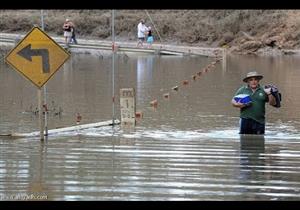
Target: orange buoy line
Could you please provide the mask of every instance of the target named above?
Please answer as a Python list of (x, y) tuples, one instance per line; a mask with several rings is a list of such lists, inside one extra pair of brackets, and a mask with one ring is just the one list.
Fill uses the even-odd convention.
[(78, 114), (77, 112), (76, 117), (76, 123), (79, 124), (82, 119), (82, 117), (79, 112)]
[(136, 119), (141, 119), (143, 117), (143, 113), (140, 111), (136, 112), (135, 115)]
[(158, 106), (158, 102), (156, 98), (155, 100), (151, 101), (150, 104), (152, 106), (155, 108)]
[(180, 86), (176, 86), (172, 87), (172, 90), (178, 91), (179, 87)]
[[(191, 77), (193, 81), (196, 81), (196, 79), (201, 77), (206, 73), (211, 70), (215, 68), (217, 63), (219, 63), (222, 59), (222, 57), (220, 57), (216, 56), (216, 59), (203, 68), (202, 70), (191, 76)], [(151, 101), (150, 102), (150, 106), (154, 108), (155, 110), (158, 106), (158, 101), (159, 100), (155, 99)], [(136, 118), (140, 119), (143, 117), (143, 113), (141, 112), (136, 112), (135, 114)], [(171, 90), (176, 91), (176, 92), (180, 90), (179, 89), (180, 85), (176, 85), (171, 88)], [(164, 93), (163, 96), (164, 99), (169, 99), (170, 97), (170, 93), (168, 92), (166, 93)], [(181, 84), (181, 85), (186, 86), (189, 84), (189, 80), (183, 80)]]
[(187, 80), (183, 80), (182, 83), (184, 85), (188, 85), (189, 83), (189, 81)]
[(166, 93), (163, 95), (165, 99), (168, 99), (170, 95), (169, 93)]

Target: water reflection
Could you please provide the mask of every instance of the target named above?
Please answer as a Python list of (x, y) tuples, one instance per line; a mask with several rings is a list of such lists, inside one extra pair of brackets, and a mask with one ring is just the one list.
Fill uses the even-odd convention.
[(153, 56), (138, 56), (137, 59), (136, 72), (137, 76), (136, 87), (137, 85), (136, 93), (136, 97), (137, 101), (144, 101), (146, 96), (148, 95), (146, 91), (149, 89), (147, 87), (151, 86), (151, 85), (153, 78)]
[[(228, 56), (225, 72), (219, 64), (213, 69), (195, 80), (190, 80), (192, 76), (211, 61), (204, 57), (144, 56), (129, 53), (117, 58), (116, 73), (116, 89), (127, 87), (136, 87), (137, 108), (144, 113), (136, 128), (129, 132), (121, 129), (117, 126), (90, 129), (50, 136), (48, 141), (41, 145), (38, 139), (15, 140), (0, 138), (0, 193), (5, 194), (20, 192), (46, 192), (50, 199), (84, 200), (170, 200), (174, 199), (207, 200), (265, 199), (284, 198), (299, 199), (300, 186), (299, 179), (299, 162), (300, 99), (299, 94), (294, 94), (299, 86), (300, 71), (296, 67), (300, 65), (300, 58), (286, 58), (274, 59), (270, 62), (268, 58)], [(75, 113), (80, 112), (83, 118), (82, 123), (98, 122), (111, 119), (111, 93), (112, 87), (111, 56), (72, 55), (72, 59), (47, 82), (48, 97), (51, 107), (63, 108), (62, 116), (49, 116), (49, 124), (51, 128), (75, 125)], [(246, 71), (254, 66), (265, 76), (265, 81), (271, 81), (279, 86), (283, 94), (283, 107), (279, 109), (268, 107), (266, 131), (265, 138), (238, 135), (238, 111), (231, 106), (230, 100)], [(31, 132), (37, 130), (36, 116), (22, 113), (23, 109), (36, 105), (36, 89), (14, 71), (9, 70), (7, 66), (1, 65), (0, 74), (0, 127), (3, 134), (7, 131)], [(148, 103), (156, 97), (159, 101), (159, 107), (154, 111)], [(179, 92), (170, 90), (176, 85), (180, 85)], [(167, 101), (163, 96), (167, 91), (171, 94)], [(189, 85), (181, 85), (186, 78), (190, 81)]]
[(243, 196), (246, 198), (250, 196), (246, 193), (250, 193), (251, 198), (254, 199), (258, 198), (255, 194), (251, 194), (251, 192), (257, 192), (258, 189), (249, 188), (246, 186), (250, 185), (255, 186), (259, 186), (263, 187), (265, 180), (264, 168), (265, 164), (265, 156), (264, 158), (265, 150), (265, 139), (264, 135), (240, 135), (240, 177), (239, 175), (240, 182), (241, 186), (242, 184), (241, 191), (246, 194)]
[(249, 180), (253, 178), (254, 180), (259, 177), (254, 173), (257, 173), (257, 168), (253, 168), (250, 166), (256, 166), (259, 168), (264, 168), (260, 166), (264, 166), (265, 162), (265, 158), (262, 156), (265, 152), (265, 139), (264, 135), (240, 135), (240, 163), (242, 171), (244, 170), (242, 169), (252, 169), (250, 170), (245, 170), (251, 173), (241, 177), (248, 177), (244, 180)]
[(29, 167), (29, 184), (27, 190), (30, 193), (28, 194), (32, 193), (40, 196), (45, 195), (47, 196), (47, 199), (51, 199), (51, 191), (49, 187), (48, 185), (47, 187), (47, 181), (45, 178), (48, 172), (47, 171), (47, 162), (48, 164), (47, 155), (47, 138), (39, 144), (37, 146), (38, 152), (30, 158), (30, 159), (29, 163), (31, 167)]

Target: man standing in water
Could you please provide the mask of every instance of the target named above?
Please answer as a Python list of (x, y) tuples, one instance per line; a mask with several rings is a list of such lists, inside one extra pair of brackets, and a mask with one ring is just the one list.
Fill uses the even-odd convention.
[[(234, 107), (240, 108), (240, 134), (265, 134), (265, 103), (269, 102), (270, 105), (275, 106), (276, 102), (275, 97), (271, 93), (271, 88), (263, 89), (259, 83), (263, 76), (254, 71), (247, 74), (247, 76), (242, 81), (248, 84), (241, 87), (237, 91), (234, 97), (231, 102)], [(239, 94), (241, 97), (241, 93), (244, 96), (249, 97), (249, 102), (243, 103), (237, 97)]]

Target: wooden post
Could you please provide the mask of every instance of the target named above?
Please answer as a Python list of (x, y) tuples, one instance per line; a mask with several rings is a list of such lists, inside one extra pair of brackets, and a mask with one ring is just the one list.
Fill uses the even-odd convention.
[(120, 101), (121, 123), (121, 127), (125, 127), (127, 128), (134, 127), (136, 123), (135, 114), (136, 110), (135, 105), (135, 93), (134, 88), (122, 88), (124, 89), (120, 89)]

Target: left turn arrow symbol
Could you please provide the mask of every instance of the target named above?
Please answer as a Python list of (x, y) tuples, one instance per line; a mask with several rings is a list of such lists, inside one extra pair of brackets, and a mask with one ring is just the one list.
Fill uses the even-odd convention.
[(17, 54), (29, 61), (32, 62), (32, 56), (41, 56), (42, 58), (43, 69), (43, 73), (48, 73), (50, 72), (49, 59), (49, 51), (46, 49), (31, 49), (31, 44), (28, 44), (27, 46), (20, 50)]

